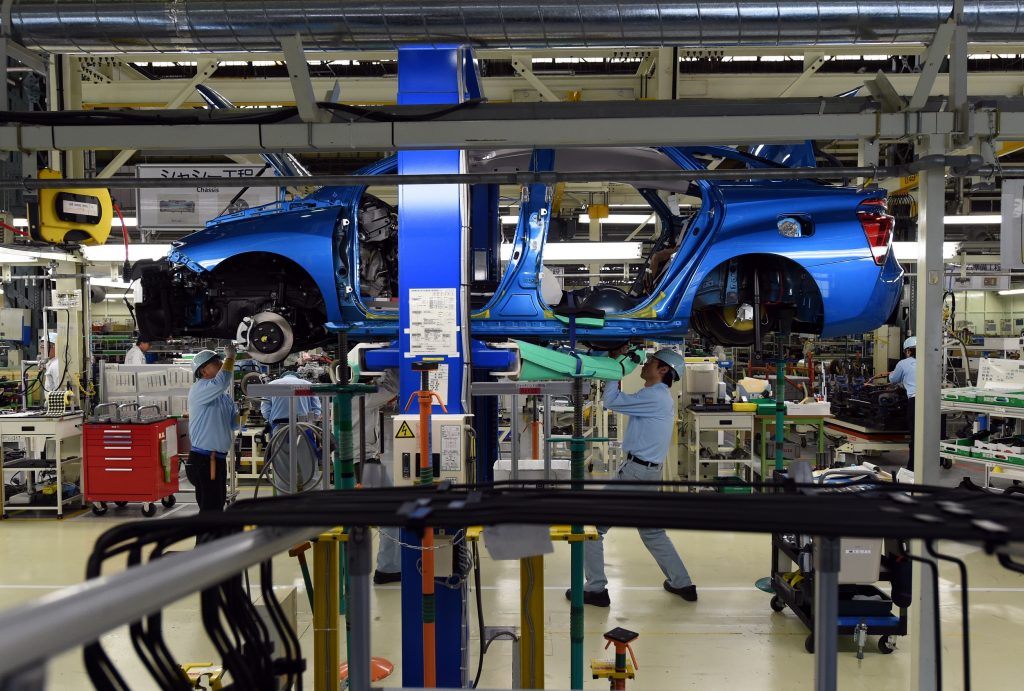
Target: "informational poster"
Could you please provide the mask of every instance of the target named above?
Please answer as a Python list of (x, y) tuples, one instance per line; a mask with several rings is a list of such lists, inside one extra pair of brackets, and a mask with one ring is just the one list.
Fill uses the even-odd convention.
[(462, 472), (462, 452), (461, 444), (462, 426), (458, 424), (440, 424), (440, 431), (440, 455), (441, 471)]
[(436, 392), (440, 396), (442, 404), (448, 406), (449, 366), (446, 364), (439, 364), (437, 369), (429, 373), (429, 390)]
[(428, 356), (458, 356), (457, 292), (456, 288), (431, 288), (427, 289), (411, 289), (408, 293), (410, 324), (409, 328), (410, 344), (407, 357)]
[(275, 202), (279, 195), (279, 187), (246, 187), (245, 181), (251, 178), (273, 176), (274, 171), (261, 165), (204, 165), (185, 166), (138, 165), (138, 177), (152, 179), (195, 179), (196, 187), (139, 188), (138, 193), (138, 224), (145, 229), (200, 229), (210, 220), (224, 214), (233, 213)]

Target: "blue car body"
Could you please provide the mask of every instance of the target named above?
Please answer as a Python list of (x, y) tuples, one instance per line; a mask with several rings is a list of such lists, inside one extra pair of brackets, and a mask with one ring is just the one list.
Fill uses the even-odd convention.
[[(880, 326), (894, 311), (901, 293), (903, 273), (891, 250), (891, 217), (884, 215), (884, 190), (837, 187), (806, 179), (738, 181), (706, 180), (696, 175), (674, 185), (699, 201), (699, 209), (685, 218), (673, 214), (653, 196), (646, 195), (667, 229), (662, 248), (674, 252), (649, 289), (621, 297), (618, 308), (607, 310), (605, 325), (578, 329), (580, 336), (591, 341), (618, 342), (631, 338), (681, 338), (691, 326), (712, 339), (737, 345), (749, 339), (751, 318), (741, 325), (735, 308), (752, 303), (752, 281), (756, 279), (761, 293), (760, 318), (765, 328), (780, 327), (829, 337), (864, 332)], [(171, 332), (219, 335), (245, 311), (275, 310), (273, 299), (246, 308), (240, 296), (234, 308), (207, 304), (232, 291), (202, 290), (203, 279), (233, 267), (232, 286), (242, 295), (246, 279), (258, 286), (265, 277), (257, 267), (245, 278), (253, 256), (280, 258), (274, 266), (301, 267), (301, 293), (308, 306), (314, 286), (320, 300), (295, 348), (305, 347), (335, 331), (344, 331), (357, 340), (391, 339), (397, 336), (397, 306), (380, 308), (365, 300), (360, 267), (360, 208), (366, 187), (328, 187), (297, 201), (280, 203), (216, 218), (177, 245), (168, 258), (174, 278), (168, 285), (194, 287), (183, 298), (189, 307), (169, 321)], [(540, 293), (543, 256), (551, 215), (550, 195), (533, 195), (522, 203), (510, 261), (492, 295), (472, 312), (472, 336), (479, 339), (530, 338), (556, 339), (566, 335), (566, 327)], [(724, 147), (621, 149), (607, 155), (623, 170), (673, 170), (702, 172), (714, 161), (715, 167), (780, 168), (775, 162)], [(528, 164), (530, 152), (500, 152), (477, 158), (472, 170), (513, 170)], [(596, 150), (555, 153), (554, 168), (561, 171), (594, 164)], [(361, 171), (365, 174), (395, 173), (395, 158), (387, 158)], [(633, 185), (642, 193), (673, 186), (661, 180)], [(322, 319), (322, 332), (311, 324)], [(223, 322), (214, 327), (211, 314)], [(772, 150), (773, 157), (790, 155)]]

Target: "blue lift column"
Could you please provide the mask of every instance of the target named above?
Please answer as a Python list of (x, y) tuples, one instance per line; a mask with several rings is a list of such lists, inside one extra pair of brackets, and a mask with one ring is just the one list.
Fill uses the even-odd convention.
[[(467, 276), (470, 267), (466, 187), (458, 185), (401, 185), (399, 189), (399, 272), (400, 316), (399, 347), (400, 403), (401, 407), (420, 386), (420, 375), (412, 370), (412, 364), (426, 359), (439, 362), (439, 375), (432, 386), (445, 400), (449, 414), (465, 412), (468, 379), (469, 330)], [(399, 49), (398, 100), (399, 105), (455, 105), (480, 96), (478, 78), (470, 49), (458, 46), (414, 46)], [(439, 578), (436, 584), (436, 675), (438, 687), (462, 687), (462, 655), (463, 585), (453, 588)], [(404, 687), (423, 686), (423, 637), (419, 550), (402, 548), (402, 666)], [(458, 150), (399, 151), (398, 174), (464, 172), (463, 153)], [(403, 543), (419, 546), (420, 535), (405, 530), (401, 531)]]

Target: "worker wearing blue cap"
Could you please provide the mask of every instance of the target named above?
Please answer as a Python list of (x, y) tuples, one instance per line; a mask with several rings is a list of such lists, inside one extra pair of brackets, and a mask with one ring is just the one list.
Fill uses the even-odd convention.
[(195, 380), (188, 395), (190, 452), (186, 467), (186, 475), (195, 488), (199, 512), (222, 511), (226, 502), (227, 454), (233, 442), (233, 434), (236, 424), (236, 407), (232, 397), (233, 373), (236, 352), (234, 345), (228, 345), (223, 359), (212, 350), (202, 350), (193, 359), (192, 364)]
[(904, 341), (903, 346), (905, 358), (899, 361), (889, 376), (889, 382), (902, 385), (906, 391), (907, 399), (906, 422), (909, 433), (909, 458), (907, 468), (914, 471), (914, 443), (916, 384), (916, 337), (911, 336)]

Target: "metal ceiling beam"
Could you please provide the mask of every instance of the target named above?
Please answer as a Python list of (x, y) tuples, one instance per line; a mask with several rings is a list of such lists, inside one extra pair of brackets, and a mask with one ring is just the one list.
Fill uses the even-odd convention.
[[(681, 98), (720, 99), (774, 98), (793, 84), (794, 75), (785, 73), (761, 74), (736, 73), (708, 75), (678, 74), (678, 90)], [(110, 84), (82, 83), (83, 101), (86, 107), (131, 108), (160, 107), (189, 80), (183, 78), (139, 81), (116, 81)], [(633, 100), (640, 97), (640, 82), (635, 75), (550, 75), (534, 72), (545, 86), (555, 94), (579, 90), (585, 100)], [(236, 105), (291, 105), (295, 101), (288, 78), (249, 79), (214, 77), (207, 83)], [(387, 78), (345, 78), (343, 94), (345, 103), (390, 104), (395, 102), (397, 81)], [(864, 75), (853, 73), (824, 73), (818, 72), (790, 90), (790, 97), (814, 97), (841, 93), (863, 83)], [(1024, 76), (1019, 72), (972, 72), (968, 84), (971, 96), (1020, 96), (1024, 87)], [(521, 77), (484, 77), (482, 86), (490, 102), (518, 102), (537, 99), (534, 89), (524, 84)], [(899, 95), (910, 98), (918, 82), (917, 73), (887, 74), (888, 79)], [(337, 80), (333, 77), (314, 78), (312, 82), (315, 94), (328, 94)], [(949, 94), (948, 80), (937, 80), (932, 91), (935, 97)], [(183, 105), (200, 107), (205, 104), (197, 94), (186, 99)], [(669, 63), (665, 72), (667, 84), (671, 81), (672, 71)]]
[[(202, 61), (199, 66), (196, 76), (171, 99), (166, 103), (165, 108), (172, 109), (180, 107), (197, 86), (213, 75), (218, 66), (218, 61)], [(138, 148), (121, 150), (104, 168), (96, 177), (100, 178), (110, 178), (137, 152)]]
[[(921, 134), (948, 134), (954, 130), (952, 112), (878, 113), (866, 109), (864, 99), (816, 99), (796, 101), (681, 101), (513, 104), (484, 104), (424, 121), (371, 122), (362, 117), (352, 122), (306, 123), (291, 121), (266, 124), (125, 124), (120, 126), (81, 124), (13, 124), (0, 128), (0, 150), (15, 151), (139, 149), (149, 152), (240, 154), (266, 152), (391, 151), (401, 149), (486, 149), (499, 147), (619, 146), (735, 144), (869, 138), (894, 140)], [(972, 131), (979, 137), (1024, 141), (1024, 101), (1004, 99), (992, 109), (970, 113)], [(429, 113), (430, 109), (393, 109), (404, 114)], [(223, 122), (224, 111), (209, 114), (212, 123)]]

